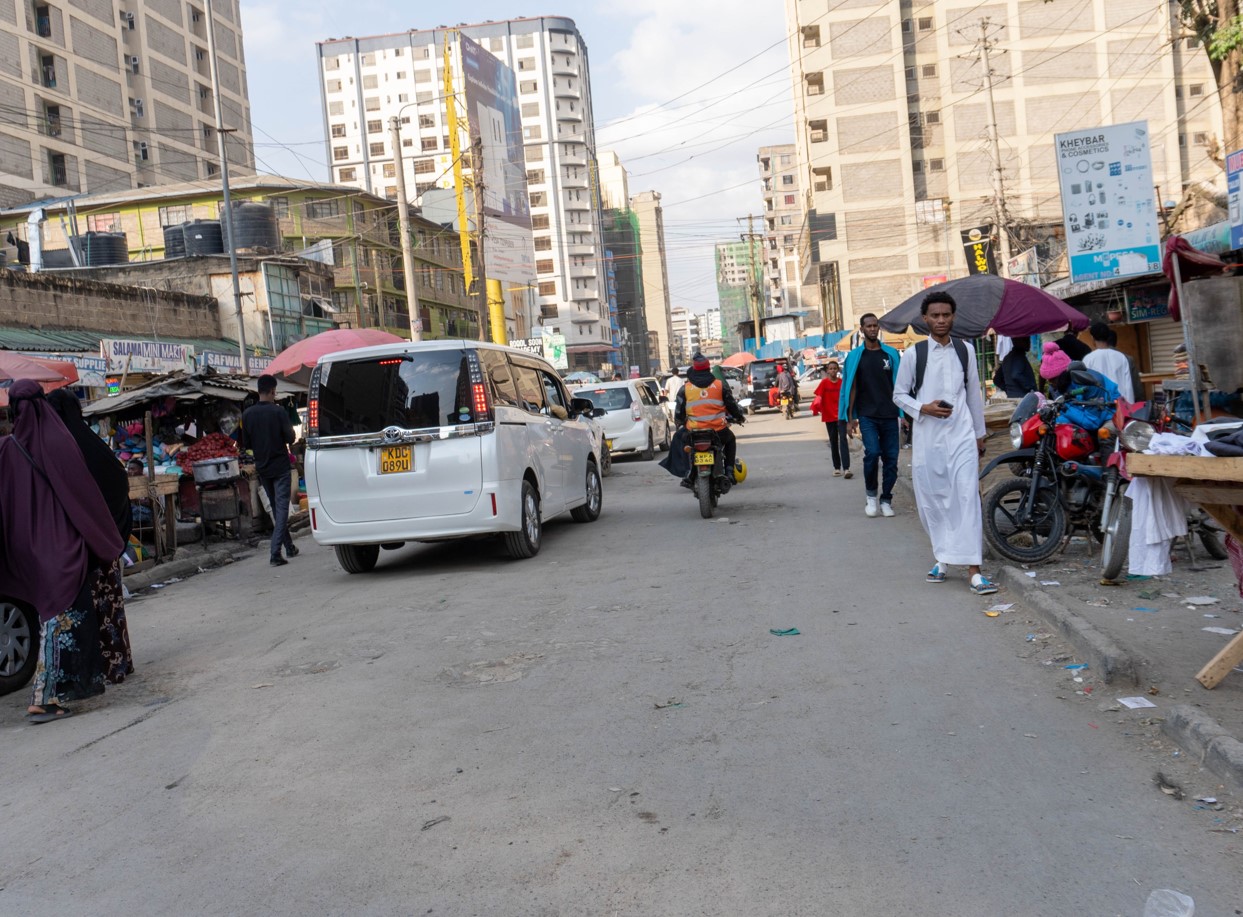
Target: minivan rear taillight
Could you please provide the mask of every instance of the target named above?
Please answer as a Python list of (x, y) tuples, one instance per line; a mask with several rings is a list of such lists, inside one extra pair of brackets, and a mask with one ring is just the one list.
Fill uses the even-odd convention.
[(492, 416), (490, 397), (485, 383), (475, 381), (472, 385), (472, 405), (475, 422), (479, 422), (491, 420)]
[(318, 436), (319, 418), (319, 405), (320, 369), (318, 365), (312, 372), (308, 395), (307, 420), (306, 429), (304, 433), (304, 439)]
[(642, 417), (642, 410), (641, 405), (638, 401), (631, 403), (631, 412), (630, 412), (632, 421), (638, 422)]

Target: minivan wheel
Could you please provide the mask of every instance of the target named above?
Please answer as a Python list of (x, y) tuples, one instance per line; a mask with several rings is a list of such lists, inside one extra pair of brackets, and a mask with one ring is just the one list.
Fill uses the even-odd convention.
[(539, 495), (530, 481), (523, 481), (521, 497), (521, 518), (519, 531), (504, 533), (504, 539), (508, 553), (515, 559), (525, 559), (535, 556), (540, 548), (542, 537), (542, 528), (539, 505)]
[(334, 549), (338, 563), (346, 572), (352, 574), (365, 573), (371, 571), (377, 564), (380, 549), (380, 545), (336, 545)]
[(0, 695), (9, 694), (22, 688), (29, 682), (37, 665), (39, 637), (40, 632), (37, 616), (34, 612), (5, 599), (0, 599)]
[(599, 517), (602, 506), (602, 485), (600, 475), (596, 465), (593, 461), (587, 461), (585, 490), (586, 502), (582, 505), (573, 509), (571, 515), (574, 521), (581, 523), (593, 522)]

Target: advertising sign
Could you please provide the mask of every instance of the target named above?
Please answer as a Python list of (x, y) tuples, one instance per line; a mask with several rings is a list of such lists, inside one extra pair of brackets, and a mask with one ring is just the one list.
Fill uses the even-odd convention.
[(101, 356), (106, 360), (109, 372), (169, 372), (194, 369), (195, 350), (189, 345), (126, 339), (102, 339), (101, 344)]
[[(200, 368), (208, 367), (220, 373), (241, 374), (241, 357), (236, 351), (231, 352), (206, 351), (199, 354)], [(250, 376), (260, 376), (272, 362), (273, 357), (253, 355), (248, 356), (248, 365)]]
[(1169, 318), (1169, 303), (1170, 287), (1167, 282), (1130, 287), (1124, 290), (1127, 320), (1130, 324)]
[(543, 336), (544, 350), (543, 357), (550, 362), (555, 369), (562, 370), (568, 370), (568, 360), (566, 350), (566, 339), (564, 334), (550, 334)]
[(967, 267), (969, 274), (997, 274), (996, 262), (992, 246), (992, 223), (960, 231), (965, 253)]
[(1010, 279), (1033, 286), (1040, 286), (1040, 280), (1039, 263), (1035, 246), (1010, 259), (1007, 264), (1007, 275)]
[(944, 274), (940, 274), (938, 275), (934, 275), (924, 276), (922, 279), (922, 286), (924, 290), (941, 283), (946, 282), (948, 276)]
[(1055, 140), (1065, 229), (1072, 282), (1119, 278), (1155, 273), (1160, 270), (1160, 238), (1157, 226), (1154, 185), (1147, 121), (1140, 121), (1057, 134)]
[(508, 346), (531, 353), (538, 356), (543, 356), (544, 344), (542, 336), (537, 338), (519, 339), (511, 339)]
[(1237, 151), (1228, 155), (1226, 161), (1230, 234), (1230, 246), (1235, 249), (1243, 247), (1243, 200), (1241, 200), (1241, 175), (1243, 175), (1243, 151)]
[(471, 160), (477, 175), (482, 177), (482, 207), (486, 220), (488, 276), (511, 278), (534, 275), (534, 255), (531, 240), (531, 220), (527, 190), (523, 132), (514, 71), (477, 43), (459, 34), (465, 103), (472, 147), (478, 143), (477, 161)]

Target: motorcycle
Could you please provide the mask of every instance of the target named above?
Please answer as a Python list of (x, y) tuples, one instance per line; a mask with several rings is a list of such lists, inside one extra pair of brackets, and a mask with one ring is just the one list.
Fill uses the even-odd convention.
[[(1114, 435), (1106, 427), (1094, 432), (1058, 419), (1067, 404), (1104, 408), (1104, 402), (1067, 401), (1064, 396), (1048, 401), (1035, 392), (1023, 397), (1010, 418), (1010, 437), (1015, 450), (997, 457), (980, 472), (981, 480), (1000, 464), (1008, 464), (1015, 475), (995, 485), (983, 499), (983, 530), (990, 547), (1002, 557), (1022, 563), (1043, 562), (1057, 551), (1068, 532), (1084, 528), (1099, 540), (1103, 537), (1100, 524), (1104, 487), (1100, 445)], [(1072, 381), (1087, 385), (1095, 384), (1095, 377), (1076, 378), (1072, 371)]]
[(795, 416), (795, 410), (794, 401), (792, 395), (788, 393), (782, 393), (780, 396), (780, 409), (785, 419), (793, 419)]
[[(1120, 399), (1113, 423), (1121, 432), (1116, 440), (1114, 451), (1108, 456), (1105, 477), (1106, 492), (1101, 516), (1104, 535), (1102, 550), (1102, 577), (1111, 581), (1119, 576), (1128, 559), (1131, 524), (1131, 502), (1125, 498), (1125, 491), (1131, 478), (1126, 469), (1126, 454), (1146, 450), (1154, 434), (1168, 431), (1180, 425), (1163, 406), (1142, 402), (1131, 405)], [(1226, 560), (1228, 556), (1219, 531), (1201, 507), (1193, 506), (1188, 510), (1187, 523), (1188, 535), (1196, 535), (1208, 554), (1216, 560)]]
[(733, 469), (725, 467), (724, 446), (717, 431), (708, 429), (689, 431), (690, 444), (687, 448), (691, 455), (691, 468), (687, 478), (690, 488), (697, 498), (701, 515), (705, 519), (712, 518), (720, 496), (729, 492), (733, 485)]

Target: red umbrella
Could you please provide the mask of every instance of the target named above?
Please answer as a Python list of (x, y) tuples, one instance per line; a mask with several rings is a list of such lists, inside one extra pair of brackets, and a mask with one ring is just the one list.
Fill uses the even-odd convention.
[[(0, 351), (0, 384), (23, 379), (39, 382), (45, 393), (78, 381), (77, 369), (73, 364), (31, 357), (8, 351)], [(7, 387), (0, 387), (0, 406), (8, 405)]]
[(384, 344), (403, 342), (404, 338), (376, 329), (339, 329), (320, 333), (290, 346), (276, 356), (266, 370), (267, 374), (280, 375), (291, 381), (304, 385), (309, 383), (311, 371), (322, 356), (343, 351)]
[(757, 359), (753, 354), (744, 351), (733, 354), (722, 361), (722, 365), (730, 367), (736, 367), (740, 368)]

